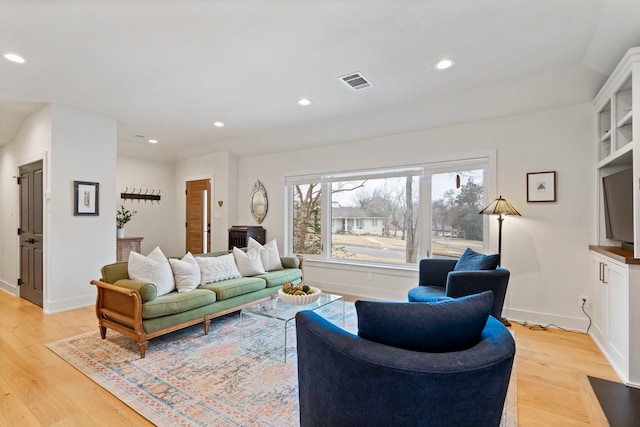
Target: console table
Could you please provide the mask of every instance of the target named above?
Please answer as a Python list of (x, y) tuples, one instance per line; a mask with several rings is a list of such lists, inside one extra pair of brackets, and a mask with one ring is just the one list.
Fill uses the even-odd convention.
[(263, 245), (266, 243), (266, 230), (261, 226), (232, 226), (229, 230), (229, 235), (228, 248), (230, 251), (234, 247), (242, 248), (247, 247), (248, 239), (252, 238)]
[(141, 249), (141, 242), (143, 239), (143, 237), (127, 237), (123, 238), (117, 238), (117, 246), (116, 261), (128, 261), (130, 251), (140, 253)]

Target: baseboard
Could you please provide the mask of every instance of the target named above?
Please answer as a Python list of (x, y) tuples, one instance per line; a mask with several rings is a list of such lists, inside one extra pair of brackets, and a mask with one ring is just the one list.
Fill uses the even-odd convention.
[(18, 288), (17, 286), (3, 280), (0, 280), (0, 290), (4, 291), (14, 296), (18, 296), (19, 295)]
[(388, 291), (377, 289), (347, 285), (340, 283), (324, 282), (314, 281), (312, 285), (321, 288), (322, 292), (343, 295), (348, 295), (354, 299), (389, 301), (407, 301), (406, 292), (393, 292), (393, 290)]
[[(94, 305), (97, 297), (95, 295), (88, 295), (55, 302), (48, 301), (44, 303), (43, 311), (48, 314), (51, 314)], [(0, 280), (0, 291), (4, 291), (15, 297), (19, 297), (19, 287), (2, 280)]]
[(578, 318), (554, 315), (546, 313), (535, 312), (523, 310), (504, 308), (502, 316), (513, 322), (526, 323), (532, 325), (538, 324), (543, 326), (554, 325), (564, 329), (572, 330), (586, 333), (587, 329), (589, 326), (589, 321), (586, 317), (582, 318)]
[(609, 351), (611, 351), (600, 341), (599, 337), (592, 333), (590, 333), (591, 338), (605, 357), (613, 369), (620, 379), (626, 386), (638, 389), (640, 389), (640, 382), (632, 381), (629, 377), (620, 367), (620, 362), (616, 362), (616, 358), (612, 357)]
[(78, 297), (64, 300), (51, 302), (52, 301), (46, 301), (44, 304), (43, 311), (48, 314), (56, 313), (84, 307), (95, 305), (96, 299), (96, 295), (88, 295), (84, 296)]
[[(324, 292), (350, 296), (356, 299), (362, 299), (388, 301), (407, 301), (406, 291), (390, 288), (382, 289), (370, 286), (362, 286), (346, 285), (343, 283), (336, 283), (328, 281), (314, 281), (313, 285), (319, 288)], [(582, 332), (586, 332), (589, 325), (589, 319), (585, 317), (579, 318), (522, 310), (510, 309), (505, 307), (502, 314), (506, 319), (520, 323), (547, 325), (555, 325), (561, 328), (571, 330)]]

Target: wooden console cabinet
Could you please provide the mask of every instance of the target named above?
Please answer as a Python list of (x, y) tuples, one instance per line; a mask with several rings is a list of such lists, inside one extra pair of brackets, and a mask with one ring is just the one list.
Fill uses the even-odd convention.
[(140, 253), (141, 249), (141, 242), (143, 239), (143, 237), (127, 237), (123, 238), (117, 238), (117, 246), (116, 261), (128, 261), (130, 251)]
[(247, 247), (248, 239), (252, 238), (263, 245), (266, 243), (266, 230), (261, 226), (232, 226), (229, 230), (228, 250), (232, 250), (234, 246), (240, 248)]

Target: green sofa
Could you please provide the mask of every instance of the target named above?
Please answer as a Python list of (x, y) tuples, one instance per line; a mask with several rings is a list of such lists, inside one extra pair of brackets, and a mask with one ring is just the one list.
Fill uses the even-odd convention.
[[(108, 327), (132, 338), (137, 341), (141, 357), (145, 357), (148, 340), (199, 323), (203, 324), (205, 334), (208, 334), (211, 319), (272, 298), (284, 282), (300, 283), (302, 276), (299, 259), (295, 257), (280, 257), (284, 269), (272, 271), (256, 276), (231, 279), (201, 285), (191, 292), (180, 292), (174, 291), (158, 297), (154, 283), (147, 283), (131, 280), (128, 274), (128, 262), (119, 262), (107, 265), (101, 268), (102, 279), (92, 280), (91, 284), (97, 287), (96, 313), (99, 323), (101, 337), (105, 340)], [(229, 252), (199, 254), (198, 257), (225, 255)]]

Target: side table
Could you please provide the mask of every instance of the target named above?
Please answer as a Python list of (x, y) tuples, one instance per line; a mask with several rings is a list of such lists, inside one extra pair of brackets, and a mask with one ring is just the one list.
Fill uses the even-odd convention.
[(130, 251), (140, 253), (141, 249), (141, 242), (143, 239), (143, 237), (126, 237), (122, 238), (117, 238), (117, 244), (116, 261), (128, 261)]

